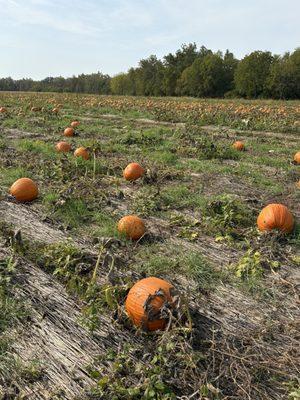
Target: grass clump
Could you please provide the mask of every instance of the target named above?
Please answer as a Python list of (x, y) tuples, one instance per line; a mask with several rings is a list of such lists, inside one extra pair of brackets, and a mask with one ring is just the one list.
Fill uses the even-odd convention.
[(243, 232), (245, 229), (253, 226), (253, 214), (246, 204), (245, 204), (240, 200), (230, 195), (222, 195), (217, 197), (213, 200), (207, 200), (206, 205), (202, 209), (205, 220), (206, 229), (218, 235), (220, 241), (222, 238), (233, 239), (241, 239), (244, 237)]
[(211, 264), (207, 260), (200, 252), (191, 252), (187, 254), (186, 250), (181, 247), (170, 247), (166, 253), (165, 249), (163, 250), (160, 245), (154, 245), (143, 251), (143, 259), (136, 263), (135, 267), (138, 271), (150, 275), (159, 276), (163, 277), (168, 276), (172, 277), (180, 274), (193, 281), (197, 288), (204, 291), (213, 289), (220, 281), (223, 277), (222, 273), (213, 268)]

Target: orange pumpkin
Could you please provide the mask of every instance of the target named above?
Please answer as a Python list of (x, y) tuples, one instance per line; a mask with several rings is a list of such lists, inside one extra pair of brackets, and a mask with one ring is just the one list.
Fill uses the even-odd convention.
[(174, 306), (175, 303), (173, 297), (175, 293), (174, 287), (167, 281), (154, 277), (148, 277), (137, 282), (130, 290), (126, 299), (125, 306), (126, 311), (129, 317), (135, 325), (147, 331), (161, 330), (165, 328), (167, 323), (166, 319), (162, 317), (161, 313), (163, 306), (169, 305)]
[(294, 157), (294, 161), (296, 164), (300, 164), (300, 151), (296, 153)]
[(139, 179), (144, 173), (145, 172), (143, 168), (140, 164), (136, 163), (131, 163), (124, 169), (123, 174), (124, 178), (128, 181), (133, 181)]
[(80, 124), (80, 122), (76, 120), (77, 121), (73, 121), (71, 124), (71, 127), (75, 128), (79, 126)]
[(74, 156), (78, 157), (82, 157), (83, 159), (88, 160), (90, 158), (89, 153), (86, 149), (87, 148), (81, 147), (79, 148), (77, 148), (74, 153)]
[(9, 191), (11, 195), (15, 197), (15, 199), (19, 202), (28, 202), (33, 200), (37, 198), (38, 196), (38, 188), (36, 183), (30, 179), (28, 178), (20, 178), (11, 186), (10, 191)]
[(235, 141), (237, 142), (234, 142), (232, 146), (234, 146), (232, 147), (239, 151), (241, 151), (245, 149), (244, 143), (240, 141)]
[(0, 107), (0, 113), (6, 113), (7, 111), (8, 110), (4, 107)]
[(260, 231), (269, 231), (277, 229), (285, 233), (289, 233), (293, 230), (294, 226), (294, 220), (293, 216), (286, 206), (279, 204), (270, 204), (262, 209), (257, 219), (257, 225)]
[(72, 127), (69, 127), (65, 129), (64, 132), (64, 136), (70, 137), (74, 136), (75, 131), (74, 130)]
[(68, 143), (63, 141), (56, 143), (56, 150), (59, 152), (69, 152), (71, 149), (71, 145)]
[(121, 219), (118, 223), (118, 227), (117, 227), (120, 234), (124, 234), (128, 239), (138, 240), (139, 239), (145, 234), (146, 230), (143, 220), (138, 217), (134, 215), (129, 215), (122, 218)]

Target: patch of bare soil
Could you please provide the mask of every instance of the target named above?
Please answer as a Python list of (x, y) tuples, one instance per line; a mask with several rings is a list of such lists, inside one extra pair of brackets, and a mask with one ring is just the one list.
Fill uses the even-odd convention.
[(4, 128), (6, 129), (2, 129), (6, 139), (32, 139), (45, 138), (45, 135), (35, 132), (28, 132), (14, 128)]

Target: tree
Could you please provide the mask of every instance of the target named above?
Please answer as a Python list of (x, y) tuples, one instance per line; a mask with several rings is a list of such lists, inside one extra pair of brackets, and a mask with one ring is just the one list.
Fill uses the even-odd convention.
[(207, 53), (206, 55), (196, 58), (192, 65), (183, 71), (177, 85), (177, 93), (180, 95), (188, 95), (198, 97), (219, 97), (223, 96), (230, 86), (231, 82), (227, 82), (227, 71), (225, 63), (220, 53), (212, 54), (214, 53)]
[(178, 81), (182, 73), (187, 67), (191, 66), (194, 61), (198, 55), (197, 47), (195, 43), (191, 43), (187, 45), (182, 45), (180, 49), (174, 55), (170, 53), (164, 57), (164, 65), (163, 90), (164, 94), (168, 96), (174, 96), (176, 93), (176, 89)]
[(293, 54), (286, 53), (283, 57), (277, 56), (275, 60), (270, 69), (270, 73), (267, 81), (267, 85), (268, 93), (270, 97), (282, 99), (295, 99), (300, 98), (300, 48), (295, 50)]
[(127, 74), (125, 73), (121, 73), (111, 78), (110, 85), (110, 87), (112, 94), (122, 95), (126, 95), (129, 92), (130, 88), (130, 82)]
[(239, 63), (236, 69), (234, 77), (235, 86), (237, 93), (244, 97), (253, 98), (261, 97), (266, 94), (267, 90), (266, 84), (274, 58), (270, 52), (255, 51), (248, 55), (243, 58)]

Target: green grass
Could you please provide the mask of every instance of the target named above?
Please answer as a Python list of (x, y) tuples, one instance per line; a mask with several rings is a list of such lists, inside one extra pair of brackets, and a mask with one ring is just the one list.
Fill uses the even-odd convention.
[(52, 143), (46, 143), (43, 141), (39, 140), (21, 139), (23, 140), (18, 140), (16, 143), (16, 148), (20, 151), (24, 151), (39, 155), (48, 159), (54, 159), (58, 157), (58, 153), (55, 150), (54, 144)]
[(0, 167), (0, 179), (1, 185), (5, 186), (8, 188), (18, 179), (24, 177), (33, 178), (32, 173), (28, 171), (25, 167), (19, 166), (21, 167), (16, 167), (6, 168)]
[(196, 287), (202, 290), (210, 290), (216, 287), (225, 276), (222, 272), (215, 269), (205, 258), (200, 252), (192, 251), (188, 251), (180, 246), (168, 246), (167, 250), (159, 244), (155, 244), (146, 247), (139, 252), (138, 257), (142, 258), (133, 266), (136, 270), (149, 276), (158, 276), (164, 278), (168, 276), (175, 278), (178, 275), (183, 275), (194, 283)]

